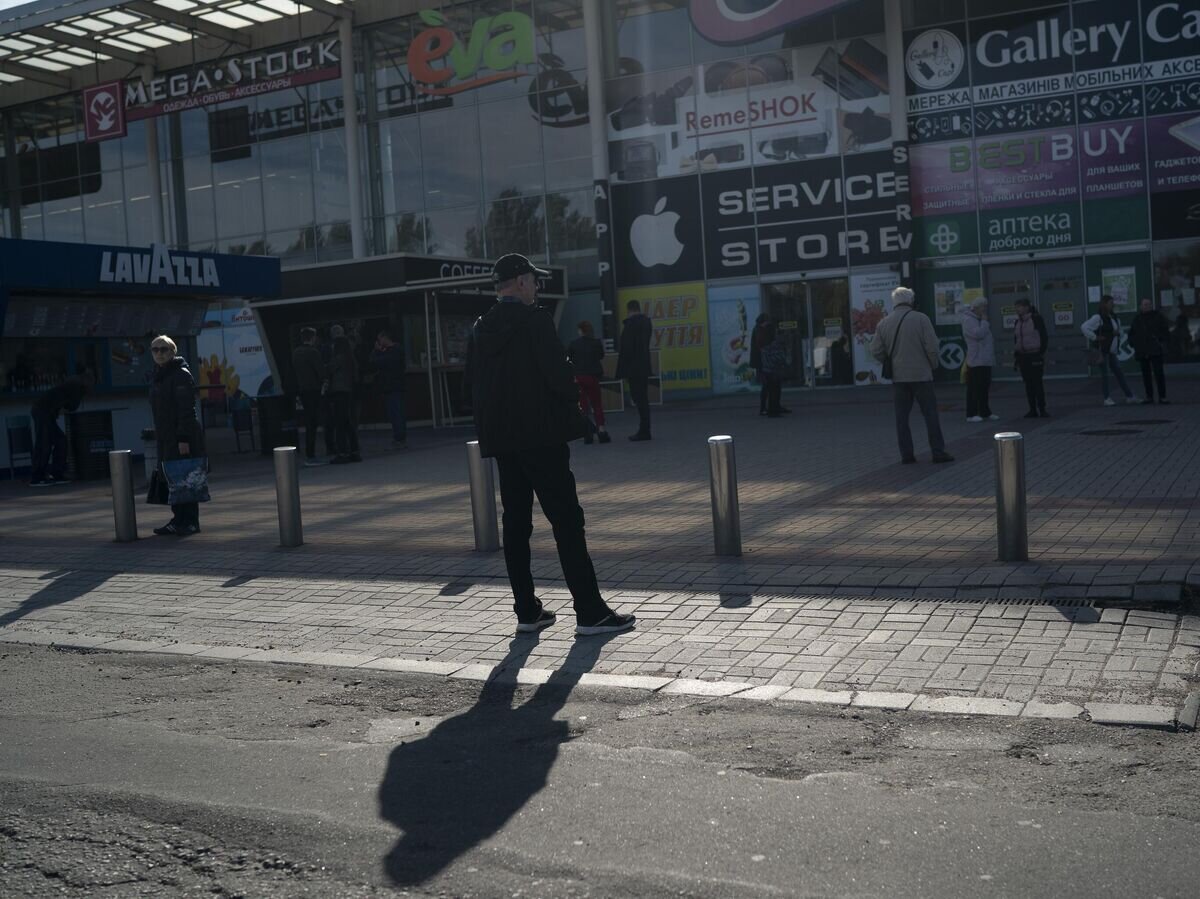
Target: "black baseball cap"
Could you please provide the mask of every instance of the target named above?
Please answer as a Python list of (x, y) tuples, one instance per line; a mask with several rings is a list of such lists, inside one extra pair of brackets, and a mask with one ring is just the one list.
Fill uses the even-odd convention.
[(493, 279), (497, 284), (512, 280), (523, 274), (532, 273), (543, 277), (549, 276), (550, 272), (536, 267), (523, 255), (514, 253), (501, 256), (495, 263), (493, 269)]

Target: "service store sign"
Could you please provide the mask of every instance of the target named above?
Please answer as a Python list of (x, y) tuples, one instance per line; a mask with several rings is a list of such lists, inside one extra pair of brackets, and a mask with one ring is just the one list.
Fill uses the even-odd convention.
[(251, 52), (206, 65), (146, 80), (138, 79), (96, 85), (83, 91), (86, 140), (93, 141), (125, 136), (127, 122), (150, 118), (179, 111), (209, 106), (340, 77), (340, 51), (338, 39), (326, 37), (284, 48)]

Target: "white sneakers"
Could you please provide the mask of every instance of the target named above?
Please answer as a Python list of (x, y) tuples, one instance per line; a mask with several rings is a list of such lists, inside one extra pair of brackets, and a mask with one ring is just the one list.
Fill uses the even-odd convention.
[(988, 417), (990, 421), (996, 421), (1000, 420), (1000, 416), (995, 414), (993, 414)]
[(1110, 397), (1105, 398), (1103, 405), (1106, 406), (1115, 406), (1116, 402)]
[(980, 416), (971, 416), (966, 419), (967, 422), (972, 423), (981, 423), (984, 419)]
[(1135, 395), (1131, 395), (1125, 398), (1126, 404), (1140, 404), (1141, 400)]

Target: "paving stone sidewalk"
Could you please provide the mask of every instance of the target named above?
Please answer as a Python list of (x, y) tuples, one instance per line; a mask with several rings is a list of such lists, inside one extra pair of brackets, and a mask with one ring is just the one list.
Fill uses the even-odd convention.
[[(1130, 704), (1149, 719), (1172, 722), (1200, 680), (1200, 617), (1177, 614), (1028, 603), (845, 599), (827, 596), (781, 596), (767, 588), (750, 594), (621, 590), (609, 592), (610, 603), (639, 617), (638, 629), (607, 642), (592, 675), (649, 678), (651, 687), (712, 696), (743, 691), (749, 697), (921, 709), (1073, 717), (1082, 713), (1128, 715)], [(507, 654), (514, 638), (510, 593), (505, 586), (437, 576), (356, 573), (378, 557), (346, 555), (341, 559), (248, 553), (216, 559), (195, 544), (154, 565), (123, 566), (94, 548), (16, 557), (8, 546), (0, 563), (0, 641), (78, 645), (264, 662), (283, 661), (404, 669), (485, 679)], [(573, 641), (569, 596), (559, 588), (540, 591), (561, 620), (541, 635), (528, 661), (531, 679), (563, 665)]]
[[(1200, 592), (1200, 381), (1174, 380), (1174, 406), (1102, 408), (1095, 383), (1068, 380), (1050, 384), (1052, 420), (1023, 420), (1020, 384), (999, 383), (992, 403), (1007, 419), (979, 426), (964, 422), (959, 388), (939, 390), (944, 428), (958, 461), (951, 466), (898, 465), (887, 391), (840, 391), (788, 396), (795, 414), (779, 421), (759, 418), (753, 396), (675, 405), (656, 410), (656, 440), (647, 444), (627, 444), (628, 415), (613, 416), (614, 444), (572, 448), (597, 571), (607, 587), (716, 591), (768, 589), (783, 596), (817, 592), (886, 599), (1106, 599), (1146, 607), (1180, 599), (1186, 586)], [(372, 452), (376, 435), (368, 435), (365, 464), (302, 470), (306, 546), (288, 564), (320, 566), (349, 553), (371, 558), (361, 570), (379, 572), (398, 559), (406, 576), (434, 563), (438, 575), (504, 582), (500, 557), (474, 555), (463, 445), (471, 434), (460, 430), (414, 432), (408, 453)], [(174, 555), (179, 548), (151, 538), (131, 547), (114, 547), (108, 486), (93, 484), (34, 491), (17, 483), (0, 486), (0, 537), (19, 554), (45, 546), (103, 548), (132, 565)], [(234, 565), (240, 553), (273, 547), (278, 537), (270, 461), (251, 454), (215, 459), (212, 502), (203, 509), (204, 532), (190, 544)], [(1006, 428), (1026, 433), (1031, 562), (1019, 566), (996, 563), (992, 433)], [(712, 433), (732, 433), (736, 438), (745, 555), (734, 561), (713, 556), (705, 439)], [(550, 529), (535, 523), (534, 556), (540, 577), (559, 578)], [(160, 509), (138, 505), (143, 536), (160, 521)]]

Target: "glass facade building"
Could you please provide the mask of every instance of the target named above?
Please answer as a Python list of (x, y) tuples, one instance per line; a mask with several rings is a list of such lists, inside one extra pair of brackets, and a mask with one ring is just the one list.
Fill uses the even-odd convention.
[[(760, 311), (778, 320), (788, 343), (791, 386), (866, 385), (881, 379), (866, 347), (897, 283), (911, 283), (943, 339), (941, 378), (957, 378), (963, 351), (958, 322), (963, 305), (986, 294), (998, 335), (1009, 331), (1016, 299), (1031, 298), (1052, 328), (1050, 375), (1086, 375), (1079, 326), (1106, 293), (1126, 315), (1148, 296), (1173, 320), (1172, 362), (1200, 361), (1200, 0), (798, 0), (731, 5), (713, 0), (613, 0), (596, 4), (599, 57), (590, 59), (583, 0), (490, 0), (388, 3), (357, 0), (352, 47), (342, 47), (336, 27), (167, 70), (152, 79), (122, 78), (123, 131), (95, 140), (87, 91), (7, 105), (0, 113), (4, 236), (144, 246), (154, 239), (152, 204), (161, 208), (163, 240), (177, 250), (277, 255), (285, 268), (349, 260), (360, 228), (366, 256), (408, 253), (483, 258), (514, 251), (568, 269), (572, 298), (561, 315), (565, 337), (585, 318), (614, 334), (630, 300), (650, 307), (667, 396), (749, 390), (749, 332)], [(354, 65), (358, 158), (348, 158), (341, 68)], [(603, 110), (589, 108), (589, 71), (603, 80)], [(361, 222), (352, 222), (351, 189), (361, 184)]]

